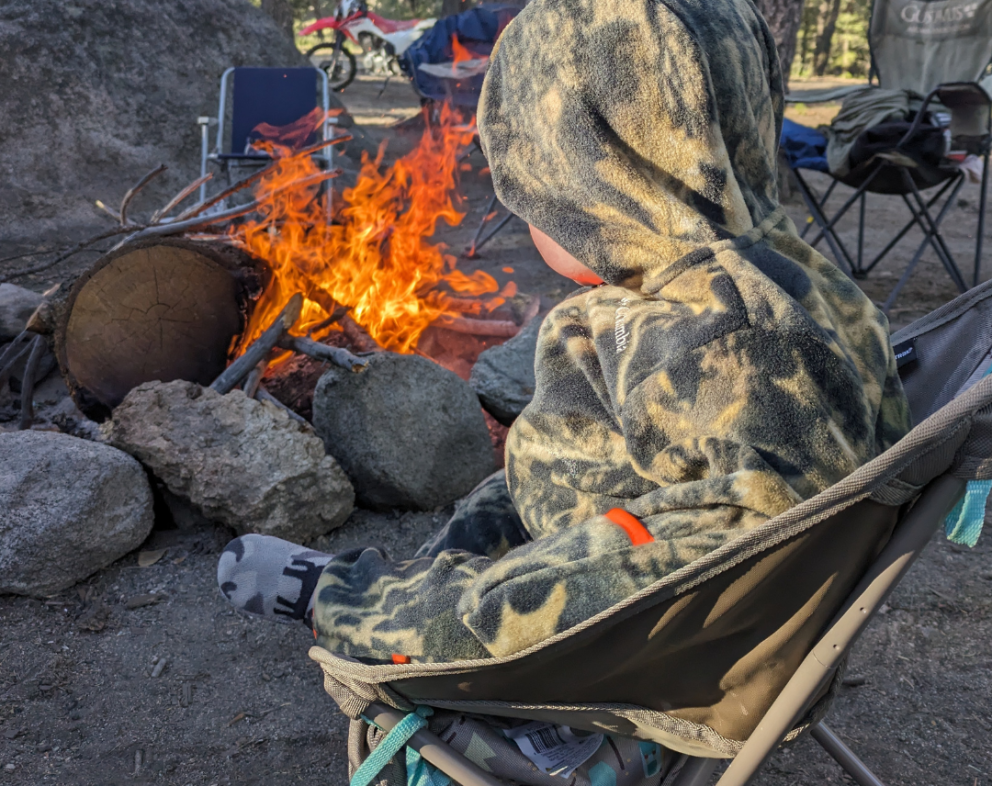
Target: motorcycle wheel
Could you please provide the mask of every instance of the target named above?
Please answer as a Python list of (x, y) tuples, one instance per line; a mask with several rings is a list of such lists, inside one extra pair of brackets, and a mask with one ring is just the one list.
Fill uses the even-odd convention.
[(357, 73), (357, 66), (355, 56), (343, 46), (339, 46), (332, 42), (326, 42), (315, 45), (304, 54), (314, 67), (327, 72), (329, 85), (332, 90), (339, 92), (349, 85), (354, 79)]

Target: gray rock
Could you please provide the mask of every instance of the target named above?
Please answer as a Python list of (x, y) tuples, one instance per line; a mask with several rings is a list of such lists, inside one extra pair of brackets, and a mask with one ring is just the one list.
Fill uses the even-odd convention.
[(0, 592), (42, 596), (61, 591), (117, 560), (141, 544), (150, 533), (154, 521), (151, 489), (145, 471), (135, 459), (112, 447), (53, 432), (25, 431), (0, 435)]
[(41, 304), (43, 297), (39, 294), (30, 290), (8, 283), (2, 283), (0, 287), (0, 343), (9, 341), (23, 331), (29, 319), (37, 307)]
[(142, 461), (174, 494), (188, 501), (208, 519), (229, 525), (240, 534), (253, 533), (272, 535), (301, 544), (340, 526), (352, 511), (355, 493), (347, 477), (332, 457), (325, 455), (323, 445), (311, 429), (292, 420), (282, 408), (247, 398), (241, 390), (222, 395), (188, 381), (146, 383), (134, 388), (113, 412), (113, 421), (105, 428), (111, 443)]
[(461, 378), (421, 356), (383, 353), (374, 355), (365, 371), (357, 374), (341, 369), (331, 369), (319, 380), (313, 400), (314, 424), (329, 453), (337, 458), (353, 482), (360, 505), (375, 509), (399, 508), (425, 510), (444, 505), (468, 493), (475, 485), (495, 470), (492, 442), (476, 395)]
[(520, 414), (533, 397), (535, 382), (534, 368), (537, 339), (542, 319), (535, 318), (513, 338), (501, 345), (489, 348), (480, 354), (472, 370), (469, 383), (478, 396), (484, 408), (501, 424), (509, 426)]

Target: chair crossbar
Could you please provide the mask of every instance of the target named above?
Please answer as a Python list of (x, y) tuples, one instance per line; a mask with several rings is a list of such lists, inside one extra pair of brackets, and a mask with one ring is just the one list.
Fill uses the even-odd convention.
[(821, 723), (812, 728), (810, 734), (824, 749), (851, 777), (860, 786), (885, 786), (884, 782), (877, 778), (852, 750), (825, 724)]

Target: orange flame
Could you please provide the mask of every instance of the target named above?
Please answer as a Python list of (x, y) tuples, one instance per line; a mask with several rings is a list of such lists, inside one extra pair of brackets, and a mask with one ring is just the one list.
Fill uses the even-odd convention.
[(453, 34), (451, 39), (453, 53), (452, 68), (453, 72), (458, 63), (474, 59), (476, 56), (460, 42), (457, 34)]
[(446, 246), (428, 242), (441, 218), (454, 227), (464, 218), (453, 202), (458, 151), (471, 141), (475, 125), (459, 125), (449, 106), (442, 108), (439, 122), (426, 130), (416, 149), (382, 171), (384, 145), (374, 160), (364, 155), (356, 184), (335, 201), (335, 221), (331, 223), (317, 186), (286, 187), (320, 172), (310, 156), (287, 157), (288, 150), (275, 145), (268, 148), (280, 158), (256, 188), (256, 199), (261, 200), (260, 217), (231, 230), (231, 240), (267, 262), (272, 272), (271, 282), (255, 306), (235, 354), (239, 354), (270, 324), (292, 295), (300, 291), (305, 297), (304, 310), (294, 332), (302, 333), (324, 322), (315, 338), (330, 331), (325, 323), (336, 305), (348, 307), (351, 317), (385, 348), (404, 353), (413, 352), (423, 331), (439, 316), (453, 313), (449, 291), (476, 296), (498, 292), (496, 280), (480, 270), (468, 276), (455, 268), (455, 257), (444, 253)]

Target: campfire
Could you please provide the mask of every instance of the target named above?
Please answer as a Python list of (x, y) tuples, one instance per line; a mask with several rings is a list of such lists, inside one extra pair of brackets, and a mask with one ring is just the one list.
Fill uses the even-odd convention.
[[(258, 129), (265, 141), (259, 143), (274, 159), (270, 166), (171, 219), (170, 214), (202, 185), (203, 177), (192, 183), (143, 224), (128, 215), (134, 196), (162, 170), (155, 170), (128, 192), (114, 216), (121, 226), (92, 240), (126, 234), (126, 240), (54, 296), (38, 316), (33, 331), (54, 334), (54, 350), (73, 397), (86, 415), (103, 421), (133, 388), (145, 381), (184, 379), (225, 392), (240, 386), (250, 395), (279, 402), (308, 417), (314, 385), (328, 363), (360, 373), (372, 352), (424, 355), (466, 379), (478, 353), (513, 336), (538, 312), (538, 298), (525, 305), (512, 281), (501, 287), (489, 273), (458, 270), (456, 257), (432, 238), (440, 222), (455, 226), (465, 217), (456, 188), (475, 126), (444, 105), (412, 151), (386, 166), (383, 146), (375, 157), (366, 156), (351, 187), (332, 189), (339, 171), (322, 171), (311, 153), (346, 136), (294, 151), (284, 142), (298, 141), (323, 122), (323, 117), (308, 117), (285, 129)], [(229, 204), (238, 192), (251, 193), (253, 199), (235, 207)]]

